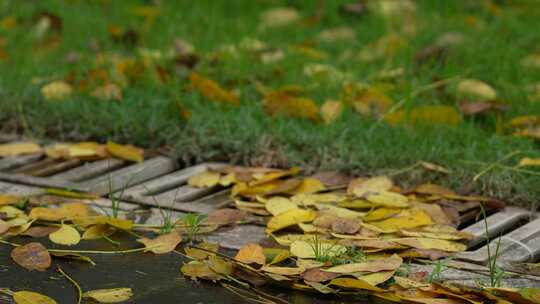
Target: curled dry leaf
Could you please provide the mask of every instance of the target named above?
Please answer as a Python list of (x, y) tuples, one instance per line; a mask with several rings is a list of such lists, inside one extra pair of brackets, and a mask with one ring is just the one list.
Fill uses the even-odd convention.
[(351, 289), (356, 289), (373, 291), (378, 292), (382, 292), (386, 291), (369, 283), (365, 281), (360, 279), (346, 278), (336, 278), (332, 280), (331, 280), (329, 284), (332, 285), (344, 288)]
[(47, 296), (43, 295), (39, 293), (28, 291), (18, 291), (13, 293), (13, 298), (16, 304), (56, 304), (57, 302), (53, 299)]
[(108, 153), (117, 158), (129, 161), (138, 162), (144, 162), (144, 150), (131, 145), (122, 145), (115, 143), (111, 141), (108, 141), (106, 146)]
[(49, 239), (54, 243), (62, 245), (70, 246), (75, 245), (79, 243), (81, 239), (79, 232), (73, 227), (69, 225), (62, 224), (60, 228), (56, 231), (50, 234), (49, 235)]
[(161, 254), (168, 253), (174, 250), (178, 244), (183, 240), (181, 236), (178, 232), (174, 231), (167, 234), (161, 235), (153, 239), (143, 238), (137, 239), (137, 241), (145, 245), (146, 248), (145, 251), (149, 251), (157, 254)]
[(243, 246), (238, 252), (235, 257), (235, 260), (248, 264), (255, 263), (263, 266), (266, 262), (266, 258), (263, 249), (260, 245), (251, 243)]
[(83, 297), (92, 299), (100, 303), (118, 303), (123, 302), (129, 300), (133, 296), (133, 292), (131, 288), (115, 288), (111, 289), (100, 289), (96, 290), (88, 291), (83, 294)]
[(33, 242), (14, 248), (11, 253), (11, 257), (16, 263), (30, 271), (35, 270), (44, 271), (51, 266), (51, 257), (47, 249), (41, 244), (36, 242)]

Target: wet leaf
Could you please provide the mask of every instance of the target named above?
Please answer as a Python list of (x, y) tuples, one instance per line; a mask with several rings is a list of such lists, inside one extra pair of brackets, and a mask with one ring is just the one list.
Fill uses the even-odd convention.
[(193, 279), (199, 279), (197, 278), (214, 281), (219, 280), (223, 277), (212, 270), (211, 270), (207, 264), (203, 262), (199, 261), (191, 261), (181, 267), (181, 272), (185, 275)]
[(354, 289), (366, 290), (378, 292), (383, 292), (384, 290), (373, 285), (365, 281), (359, 279), (347, 278), (336, 278), (330, 281), (330, 285), (338, 286), (343, 288)]
[(27, 230), (22, 233), (21, 234), (21, 235), (28, 236), (36, 238), (44, 237), (58, 230), (59, 229), (58, 227), (46, 226), (38, 226), (36, 227), (31, 227)]
[(114, 233), (115, 229), (105, 224), (97, 224), (87, 228), (84, 232), (82, 236), (83, 241), (84, 240), (91, 240), (100, 239), (104, 237), (105, 236), (109, 236)]
[(138, 162), (144, 162), (144, 150), (131, 145), (122, 145), (115, 143), (111, 141), (108, 141), (106, 146), (109, 153), (115, 157), (125, 160), (129, 161)]
[(251, 243), (243, 246), (238, 252), (235, 257), (235, 260), (248, 264), (255, 263), (261, 265), (265, 265), (266, 261), (266, 257), (265, 257), (263, 249), (260, 245)]
[(149, 251), (156, 254), (161, 254), (168, 253), (174, 250), (182, 240), (181, 236), (178, 232), (174, 231), (167, 234), (161, 235), (153, 239), (145, 238), (140, 238), (136, 240), (145, 245), (146, 248), (145, 251)]
[(51, 298), (47, 296), (35, 292), (27, 291), (18, 291), (13, 293), (13, 298), (16, 304), (56, 304), (57, 302)]
[(342, 114), (344, 109), (342, 101), (328, 100), (321, 106), (320, 111), (320, 115), (325, 124), (330, 124), (336, 120), (339, 119)]
[(70, 246), (75, 245), (79, 243), (81, 239), (79, 232), (74, 228), (70, 225), (62, 224), (60, 228), (56, 231), (50, 234), (49, 235), (49, 239), (54, 243), (62, 245)]
[(73, 89), (71, 85), (63, 81), (55, 81), (46, 85), (41, 88), (41, 93), (45, 100), (50, 101), (61, 101), (71, 96)]
[(220, 246), (216, 243), (207, 243), (205, 242), (200, 244), (196, 247), (199, 247), (207, 250), (196, 249), (198, 248), (186, 247), (184, 249), (185, 253), (190, 257), (191, 257), (198, 260), (203, 260), (212, 255), (214, 254), (211, 252), (217, 252)]
[(86, 256), (80, 254), (74, 253), (56, 252), (52, 252), (51, 255), (52, 256), (56, 258), (59, 258), (73, 260), (88, 263), (94, 266), (97, 264), (90, 258)]
[(44, 271), (51, 266), (51, 257), (49, 253), (45, 247), (41, 243), (33, 242), (14, 248), (11, 253), (11, 258), (19, 265), (31, 271), (33, 270)]
[(213, 255), (208, 257), (208, 265), (210, 269), (217, 273), (222, 275), (227, 276), (231, 274), (233, 270), (233, 264), (215, 255)]
[(390, 257), (386, 258), (381, 258), (359, 263), (353, 263), (336, 266), (324, 270), (328, 272), (345, 274), (357, 272), (372, 272), (389, 271), (393, 271), (400, 267), (403, 261), (402, 258), (395, 254)]
[(31, 142), (20, 142), (18, 143), (0, 144), (0, 157), (10, 157), (29, 154), (41, 153), (42, 149), (39, 145)]
[(276, 216), (272, 217), (269, 221), (267, 225), (267, 233), (271, 233), (296, 224), (306, 222), (310, 222), (314, 220), (316, 215), (315, 211), (308, 210), (296, 209), (292, 209)]
[(118, 303), (123, 302), (129, 300), (133, 296), (133, 292), (131, 288), (115, 288), (111, 289), (99, 289), (85, 292), (83, 295), (84, 298), (89, 298), (96, 301), (100, 303)]
[(462, 96), (468, 96), (481, 99), (482, 100), (491, 100), (496, 99), (497, 95), (496, 91), (491, 86), (484, 82), (476, 79), (463, 79), (458, 83), (457, 90), (458, 94)]
[(215, 186), (219, 183), (220, 179), (220, 174), (216, 172), (206, 171), (205, 171), (198, 174), (191, 176), (188, 180), (188, 185), (199, 188), (209, 188)]
[[(133, 222), (134, 221), (115, 218), (110, 218), (110, 217), (105, 219), (106, 224), (119, 229), (127, 231), (132, 229), (133, 227)], [(100, 218), (97, 218), (98, 222), (94, 222), (97, 224), (101, 222)]]

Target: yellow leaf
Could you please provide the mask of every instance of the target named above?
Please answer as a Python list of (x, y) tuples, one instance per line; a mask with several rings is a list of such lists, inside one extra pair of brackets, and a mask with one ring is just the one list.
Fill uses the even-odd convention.
[(277, 274), (290, 276), (291, 275), (297, 275), (303, 273), (306, 269), (302, 267), (293, 268), (291, 267), (287, 267), (271, 266), (265, 265), (267, 266), (263, 266), (260, 270), (266, 272)]
[(73, 90), (71, 85), (63, 81), (55, 81), (46, 85), (41, 88), (41, 93), (45, 100), (52, 101), (59, 101), (63, 100), (67, 98), (71, 95)]
[(264, 265), (266, 261), (266, 258), (264, 254), (263, 249), (260, 245), (251, 243), (250, 243), (243, 246), (238, 252), (235, 257), (235, 260), (248, 264), (254, 263)]
[(363, 212), (361, 212), (350, 210), (346, 208), (339, 207), (328, 204), (316, 204), (317, 209), (326, 213), (334, 215), (340, 218), (349, 219), (357, 219), (361, 218), (366, 214)]
[(518, 165), (519, 167), (530, 166), (540, 166), (540, 158), (530, 158), (526, 157), (526, 158), (521, 159)]
[(188, 185), (193, 187), (202, 188), (209, 188), (214, 186), (218, 184), (220, 180), (220, 174), (216, 172), (205, 171), (198, 174), (191, 176), (188, 180)]
[(98, 224), (91, 226), (83, 232), (82, 239), (85, 240), (91, 240), (103, 238), (104, 236), (108, 236), (114, 233), (114, 229), (107, 225), (101, 224)]
[(108, 141), (106, 146), (109, 153), (115, 157), (125, 160), (137, 162), (143, 162), (144, 158), (144, 150), (131, 145), (122, 145), (115, 143), (111, 141)]
[(196, 90), (209, 100), (220, 103), (224, 104), (239, 105), (240, 101), (236, 95), (224, 89), (216, 82), (210, 79), (204, 77), (196, 73), (192, 72), (189, 77), (191, 82), (191, 87)]
[(115, 84), (111, 83), (108, 83), (101, 86), (96, 87), (92, 92), (90, 95), (98, 99), (106, 101), (110, 100), (114, 100), (121, 101), (123, 97), (122, 96), (122, 88), (119, 86)]
[(174, 231), (167, 234), (161, 235), (153, 239), (143, 238), (137, 239), (137, 241), (145, 245), (146, 249), (145, 251), (149, 251), (157, 254), (161, 254), (168, 253), (174, 250), (178, 244), (183, 240), (181, 236), (178, 232)]
[(271, 261), (269, 263), (270, 265), (279, 263), (290, 257), (290, 253), (289, 250), (276, 248), (264, 248), (263, 251), (267, 261)]
[(199, 261), (191, 261), (181, 267), (181, 272), (185, 275), (194, 279), (200, 278), (201, 279), (209, 280), (214, 281), (219, 280), (223, 277), (212, 270), (206, 263)]
[(263, 105), (265, 112), (272, 116), (279, 116), (294, 117), (307, 118), (313, 121), (319, 121), (320, 119), (318, 107), (312, 99), (291, 96), (281, 91), (274, 91), (276, 92), (271, 92), (265, 95), (263, 101)]
[(347, 251), (346, 247), (338, 244), (333, 243), (329, 243), (321, 241), (315, 242), (312, 240), (311, 242), (298, 240), (293, 242), (290, 246), (290, 251), (292, 255), (302, 259), (312, 259), (316, 258), (316, 251), (320, 254), (331, 257), (340, 255)]
[(296, 204), (306, 206), (312, 206), (318, 203), (328, 203), (341, 202), (347, 199), (346, 198), (345, 195), (341, 195), (334, 193), (325, 193), (321, 194), (298, 194), (291, 197), (291, 201)]
[(56, 231), (50, 234), (49, 233), (49, 238), (52, 242), (57, 244), (71, 246), (71, 245), (75, 245), (79, 243), (81, 239), (79, 232), (74, 228), (73, 227), (68, 225), (62, 224), (60, 228)]
[(381, 232), (386, 233), (391, 233), (399, 231), (401, 229), (413, 228), (423, 226), (434, 224), (431, 218), (427, 213), (420, 209), (416, 208), (402, 210), (400, 214), (392, 218), (391, 218), (376, 222), (371, 222), (370, 225), (366, 224), (362, 224), (369, 228), (372, 226), (378, 228)]
[(433, 249), (445, 251), (450, 252), (461, 252), (466, 250), (467, 246), (463, 244), (451, 241), (439, 239), (435, 239), (416, 237), (417, 238), (412, 238), (392, 239), (392, 241), (397, 243), (419, 249)]
[(439, 105), (441, 106), (422, 106), (409, 110), (411, 111), (402, 110), (387, 114), (385, 117), (385, 121), (391, 125), (404, 124), (416, 125), (421, 124), (438, 124), (455, 126), (459, 124), (461, 120), (461, 116), (454, 107)]
[(354, 110), (364, 115), (369, 116), (379, 117), (384, 114), (389, 110), (393, 103), (391, 99), (378, 89), (371, 88), (363, 90), (361, 94), (352, 97), (352, 103)]
[(365, 216), (362, 219), (367, 222), (374, 221), (384, 220), (385, 219), (390, 218), (401, 213), (403, 209), (383, 208), (379, 208), (370, 212)]
[(409, 206), (407, 197), (402, 195), (398, 193), (386, 191), (381, 191), (374, 194), (366, 194), (365, 197), (368, 201), (375, 204), (375, 205), (393, 208), (405, 208)]
[(219, 274), (221, 274), (227, 276), (231, 274), (233, 270), (233, 265), (232, 263), (221, 258), (215, 255), (211, 255), (208, 259), (208, 267), (215, 272)]
[(133, 223), (131, 220), (127, 220), (115, 218), (106, 218), (106, 223), (109, 225), (122, 230), (131, 230), (133, 227)]
[(31, 210), (29, 216), (32, 219), (36, 219), (48, 221), (59, 221), (65, 219), (70, 219), (75, 218), (86, 217), (90, 215), (91, 211), (88, 205), (84, 203), (67, 203), (58, 208), (52, 208), (36, 207)]
[(5, 205), (15, 204), (22, 200), (22, 198), (18, 196), (9, 195), (5, 194), (0, 194), (0, 206)]
[(407, 278), (396, 276), (394, 276), (394, 281), (395, 279), (396, 284), (403, 288), (407, 289), (420, 288), (424, 288), (429, 287), (432, 285), (429, 283), (425, 283), (412, 280)]
[(387, 281), (394, 276), (395, 271), (391, 270), (392, 271), (384, 271), (373, 273), (371, 273), (366, 275), (362, 275), (358, 277), (357, 278), (368, 283), (373, 286), (383, 283)]
[(205, 243), (198, 244), (198, 246), (196, 246), (207, 250), (196, 249), (198, 248), (186, 247), (184, 249), (185, 253), (190, 257), (191, 257), (197, 260), (203, 260), (207, 258), (209, 256), (213, 255), (218, 251), (219, 247), (220, 246), (216, 243), (209, 243), (203, 242)]
[(322, 191), (324, 191), (326, 188), (323, 183), (319, 180), (314, 178), (304, 178), (302, 182), (299, 187), (298, 187), (292, 191), (295, 194), (313, 194)]
[(434, 171), (446, 174), (449, 174), (450, 172), (451, 171), (446, 168), (441, 166), (433, 163), (422, 161), (421, 160), (420, 165), (423, 167), (428, 170)]
[(491, 86), (484, 82), (476, 79), (462, 79), (458, 84), (457, 89), (458, 95), (463, 96), (478, 98), (484, 100), (491, 100), (496, 99), (497, 95), (496, 91)]
[(365, 262), (345, 264), (332, 267), (324, 270), (324, 271), (336, 273), (346, 274), (358, 272), (372, 272), (389, 271), (393, 271), (399, 268), (403, 262), (402, 258), (395, 254), (391, 256), (392, 257), (369, 260)]
[(320, 114), (323, 120), (326, 124), (330, 124), (336, 120), (342, 115), (343, 111), (343, 103), (339, 101), (332, 100), (328, 100), (321, 106), (320, 110)]
[(292, 202), (288, 199), (284, 197), (274, 196), (269, 199), (264, 206), (268, 212), (269, 212), (273, 215), (276, 216), (283, 213), (293, 209), (298, 209), (297, 205)]
[(300, 19), (300, 15), (297, 10), (293, 8), (281, 7), (276, 7), (278, 8), (273, 8), (266, 11), (261, 15), (261, 28), (272, 28), (285, 26), (295, 22)]
[(373, 291), (378, 292), (383, 292), (384, 290), (371, 284), (370, 283), (360, 279), (348, 278), (336, 278), (331, 280), (329, 284), (331, 285), (352, 289), (357, 289)]
[(18, 292), (13, 292), (13, 298), (16, 304), (56, 304), (57, 302), (49, 297), (35, 292), (27, 291), (16, 291)]
[(9, 157), (30, 154), (38, 153), (42, 151), (42, 148), (38, 145), (34, 143), (28, 142), (20, 142), (17, 143), (0, 144), (0, 157)]
[(433, 232), (421, 231), (405, 230), (401, 230), (399, 234), (410, 237), (414, 237), (434, 239), (447, 240), (467, 240), (472, 239), (473, 235), (465, 232), (456, 232), (452, 233), (444, 232)]
[(358, 183), (353, 181), (351, 183), (352, 185), (350, 189), (351, 193), (358, 197), (362, 197), (369, 193), (375, 194), (384, 191), (388, 191), (393, 187), (393, 183), (388, 177), (384, 176), (380, 176), (376, 177), (370, 178), (366, 180), (362, 180)]
[(84, 292), (83, 297), (86, 298), (90, 298), (100, 303), (118, 303), (126, 301), (130, 299), (133, 295), (132, 288), (115, 288), (111, 289), (101, 289)]
[(305, 222), (310, 222), (314, 220), (316, 213), (311, 210), (293, 209), (273, 217), (268, 222), (266, 231), (269, 233), (300, 223)]
[(280, 245), (285, 246), (290, 246), (293, 242), (299, 240), (308, 241), (313, 241), (313, 237), (312, 235), (302, 234), (286, 234), (288, 235), (278, 236), (272, 235), (272, 236), (276, 242)]

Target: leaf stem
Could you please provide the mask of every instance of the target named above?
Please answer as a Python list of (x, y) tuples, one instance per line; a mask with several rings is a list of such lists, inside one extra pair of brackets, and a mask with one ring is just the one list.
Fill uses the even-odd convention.
[(60, 266), (57, 266), (57, 271), (60, 273), (74, 285), (77, 290), (78, 296), (77, 304), (80, 304), (82, 300), (82, 290), (80, 286), (75, 280), (62, 270)]

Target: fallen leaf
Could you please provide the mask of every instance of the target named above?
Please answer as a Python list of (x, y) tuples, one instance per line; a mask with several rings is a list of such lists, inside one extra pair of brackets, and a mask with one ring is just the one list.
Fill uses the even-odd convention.
[(422, 161), (421, 160), (420, 165), (423, 167), (428, 170), (429, 170), (445, 174), (450, 174), (451, 172), (451, 171), (444, 167), (430, 162)]
[(280, 214), (271, 218), (267, 225), (267, 233), (271, 233), (296, 224), (306, 222), (310, 222), (314, 220), (316, 215), (315, 211), (309, 210), (304, 210), (296, 208), (298, 209), (293, 209)]
[(343, 111), (343, 104), (341, 101), (329, 100), (328, 100), (321, 106), (320, 111), (320, 115), (325, 123), (330, 124), (336, 120), (342, 115)]
[(215, 210), (208, 214), (207, 221), (209, 223), (213, 223), (219, 225), (231, 225), (243, 220), (247, 215), (245, 211), (234, 209), (226, 208), (222, 208), (224, 209), (219, 209)]
[(372, 194), (368, 193), (364, 196), (366, 200), (378, 206), (382, 206), (392, 208), (405, 208), (409, 206), (408, 199), (407, 197), (398, 193), (386, 191), (382, 191)]
[(369, 89), (362, 90), (361, 93), (355, 95), (352, 100), (352, 105), (355, 111), (359, 112), (360, 114), (368, 116), (379, 117), (384, 114), (389, 110), (392, 105), (393, 101), (381, 91), (377, 89), (371, 88), (367, 88)]
[(368, 227), (368, 224), (364, 224), (365, 227), (369, 228), (373, 226), (381, 230), (381, 232), (387, 233), (391, 233), (396, 232), (401, 229), (414, 228), (433, 224), (431, 217), (427, 213), (420, 209), (416, 208), (411, 209), (405, 209), (397, 216), (380, 221), (376, 222), (371, 222)]
[(263, 251), (267, 261), (269, 265), (276, 264), (281, 262), (287, 259), (291, 256), (289, 250), (276, 248), (263, 248)]
[(324, 172), (319, 172), (311, 176), (311, 178), (317, 179), (323, 183), (326, 187), (332, 187), (343, 186), (349, 183), (351, 179), (352, 178), (348, 175), (344, 173), (336, 171), (322, 171)]
[(404, 124), (408, 124), (413, 126), (421, 124), (435, 124), (455, 126), (459, 124), (461, 120), (460, 114), (456, 110), (454, 107), (441, 105), (436, 105), (432, 106), (422, 106), (413, 108), (409, 111), (405, 110), (401, 110), (385, 115), (385, 121), (391, 125)]
[(330, 280), (335, 278), (340, 275), (339, 274), (328, 272), (323, 271), (319, 268), (311, 268), (307, 270), (301, 275), (305, 281), (316, 282), (322, 282)]
[(235, 257), (235, 260), (248, 264), (255, 263), (261, 265), (265, 265), (266, 261), (266, 258), (264, 254), (263, 249), (260, 245), (251, 243), (250, 243), (243, 246), (238, 252)]
[(326, 190), (326, 188), (322, 182), (317, 179), (311, 178), (304, 178), (299, 186), (292, 191), (295, 194), (312, 194)]
[(351, 219), (337, 218), (332, 224), (332, 231), (337, 233), (344, 234), (355, 234), (360, 228), (360, 224), (359, 220), (355, 219)]
[(35, 292), (27, 291), (16, 291), (18, 292), (13, 292), (12, 296), (16, 304), (56, 304), (57, 302), (51, 298), (47, 296)]
[[(116, 218), (110, 218), (110, 217), (105, 219), (105, 223), (113, 227), (123, 230), (128, 231), (132, 229), (133, 227), (133, 221)], [(101, 223), (99, 219), (98, 217), (98, 222), (96, 223)]]
[(462, 79), (458, 84), (457, 89), (458, 95), (463, 96), (469, 96), (482, 99), (480, 100), (493, 100), (497, 98), (497, 94), (495, 90), (491, 86), (484, 82), (476, 79)]
[(320, 240), (316, 243), (313, 239), (309, 241), (305, 241), (299, 240), (295, 241), (290, 244), (290, 249), (291, 255), (295, 256), (302, 259), (312, 259), (316, 258), (317, 254), (326, 255), (330, 257), (338, 256), (347, 251), (346, 247), (335, 243), (331, 243)]
[(96, 264), (92, 259), (86, 256), (79, 254), (75, 253), (63, 252), (52, 252), (51, 255), (52, 256), (56, 258), (60, 258), (72, 260), (79, 261), (91, 264), (91, 265), (95, 266)]
[(300, 15), (297, 10), (293, 8), (281, 7), (276, 7), (278, 8), (273, 8), (266, 11), (261, 15), (260, 27), (264, 29), (271, 28), (275, 28), (285, 26), (294, 23), (300, 19)]
[(318, 282), (308, 281), (304, 281), (304, 283), (310, 286), (319, 292), (323, 294), (326, 294), (337, 293), (337, 290), (331, 288), (326, 285), (323, 284)]
[(46, 226), (38, 226), (36, 227), (31, 227), (27, 230), (22, 233), (21, 234), (21, 235), (28, 236), (36, 238), (44, 237), (58, 230), (59, 229), (58, 227)]
[[(201, 249), (189, 247), (185, 247), (184, 250), (186, 254), (187, 255), (197, 260), (203, 260), (210, 256), (216, 254), (214, 253), (218, 251), (219, 247), (220, 246), (216, 243), (207, 243), (205, 242), (197, 245), (197, 247), (203, 248)], [(202, 250), (202, 249), (206, 249), (207, 250)]]
[(231, 92), (224, 89), (218, 83), (213, 80), (204, 77), (194, 72), (192, 72), (189, 76), (192, 88), (196, 90), (209, 100), (223, 104), (228, 104), (238, 106), (240, 102), (237, 96)]
[(357, 272), (372, 272), (389, 271), (393, 271), (400, 267), (403, 261), (402, 258), (395, 254), (390, 257), (386, 258), (381, 258), (359, 263), (353, 263), (335, 266), (323, 270), (328, 272), (346, 274)]
[(144, 150), (131, 145), (122, 145), (115, 143), (111, 141), (108, 141), (106, 147), (108, 152), (115, 157), (125, 160), (129, 161), (138, 162), (144, 162)]
[(29, 154), (33, 154), (42, 152), (42, 147), (37, 144), (29, 142), (21, 142), (17, 143), (0, 144), (0, 157), (10, 157)]
[(55, 81), (46, 85), (41, 88), (41, 93), (45, 100), (50, 101), (60, 101), (64, 100), (72, 95), (73, 89), (71, 85), (63, 81)]
[(209, 267), (206, 263), (199, 261), (192, 261), (183, 265), (181, 268), (181, 272), (185, 275), (193, 279), (197, 279), (197, 278), (214, 281), (221, 280), (222, 276), (218, 274), (211, 269)]
[(414, 248), (423, 249), (433, 249), (445, 251), (450, 252), (461, 252), (466, 250), (467, 246), (463, 244), (451, 241), (439, 239), (434, 239), (418, 237), (413, 238), (392, 239), (392, 241), (400, 244), (409, 246)]
[(153, 239), (145, 238), (140, 238), (136, 240), (145, 245), (146, 248), (145, 251), (149, 251), (157, 254), (161, 254), (168, 253), (174, 250), (177, 246), (182, 240), (181, 236), (178, 232), (174, 231), (167, 234), (161, 235)]
[(198, 174), (191, 176), (188, 180), (188, 185), (193, 187), (202, 188), (209, 188), (215, 186), (219, 183), (220, 179), (220, 174), (216, 172), (206, 171), (205, 171)]
[(232, 272), (234, 267), (232, 263), (221, 258), (216, 255), (210, 255), (208, 259), (208, 267), (212, 270), (217, 273), (225, 276), (229, 276)]
[(273, 91), (265, 94), (263, 101), (263, 107), (265, 112), (271, 116), (279, 116), (294, 117), (307, 118), (313, 121), (320, 121), (319, 108), (313, 100), (307, 98), (292, 96), (282, 91)]
[(359, 279), (347, 278), (336, 278), (332, 280), (331, 280), (329, 284), (332, 285), (350, 289), (357, 289), (373, 291), (378, 292), (384, 292), (384, 290), (373, 285), (365, 281)]
[(0, 237), (4, 232), (8, 231), (8, 229), (12, 226), (4, 221), (5, 220), (0, 219)]
[(284, 275), (289, 276), (302, 274), (306, 269), (302, 267), (292, 268), (294, 267), (288, 267), (270, 266), (266, 265), (261, 268), (260, 271), (268, 272), (270, 273)]
[(122, 99), (122, 88), (119, 86), (113, 83), (109, 83), (101, 86), (99, 86), (94, 89), (90, 95), (98, 99), (106, 101), (110, 100), (114, 100), (121, 101)]
[[(532, 166), (540, 166), (540, 158), (531, 158), (525, 157), (520, 160), (518, 165), (519, 167)], [(1, 196), (0, 198), (0, 206), (1, 204)]]
[(394, 277), (395, 271), (391, 270), (393, 271), (384, 271), (373, 273), (372, 273), (365, 275), (358, 276), (357, 278), (372, 285), (373, 286), (383, 283)]
[(132, 288), (114, 288), (112, 289), (100, 289), (89, 291), (83, 293), (83, 298), (89, 298), (96, 301), (100, 303), (118, 303), (126, 301), (130, 299), (133, 295)]
[(15, 204), (21, 201), (22, 199), (22, 197), (10, 195), (4, 194), (0, 194), (0, 206), (4, 205), (8, 205)]
[(75, 245), (79, 243), (81, 238), (79, 233), (76, 229), (71, 226), (64, 224), (62, 224), (60, 228), (56, 231), (50, 234), (49, 233), (49, 238), (52, 242), (57, 244), (70, 246)]
[(287, 198), (283, 197), (275, 196), (268, 199), (264, 206), (268, 212), (275, 216), (291, 210), (299, 208), (297, 206), (297, 205)]
[(333, 28), (327, 29), (320, 31), (317, 37), (321, 42), (331, 43), (341, 41), (350, 41), (355, 39), (356, 33), (352, 28), (348, 27), (337, 27)]
[(505, 110), (507, 108), (503, 105), (489, 102), (481, 101), (463, 101), (459, 103), (459, 108), (462, 114), (466, 116), (471, 116), (488, 112)]
[(377, 176), (379, 177), (374, 177), (367, 179), (353, 180), (349, 186), (348, 192), (358, 197), (362, 197), (369, 193), (375, 194), (384, 191), (388, 191), (393, 187), (393, 183), (388, 177), (384, 176)]
[(30, 271), (35, 270), (44, 271), (51, 266), (51, 257), (47, 249), (41, 244), (36, 242), (32, 242), (15, 248), (11, 251), (11, 257), (16, 263)]
[(107, 237), (114, 233), (115, 229), (105, 224), (97, 224), (89, 227), (85, 230), (82, 236), (83, 241), (84, 240), (91, 240), (100, 239), (104, 237)]

